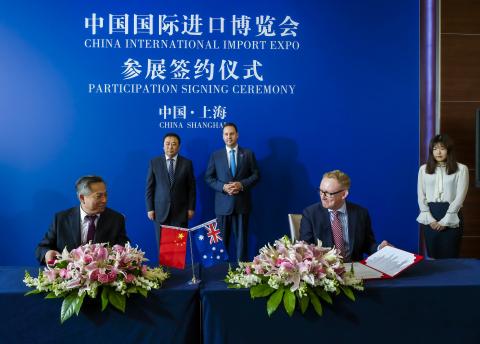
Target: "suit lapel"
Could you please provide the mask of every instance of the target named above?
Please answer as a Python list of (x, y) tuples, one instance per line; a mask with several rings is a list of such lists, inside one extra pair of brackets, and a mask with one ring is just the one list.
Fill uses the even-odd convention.
[(224, 165), (225, 169), (232, 180), (233, 178), (228, 161), (228, 153), (226, 148), (225, 147), (222, 151), (221, 158), (221, 163)]
[(355, 238), (355, 226), (357, 222), (356, 219), (356, 214), (354, 210), (350, 207), (349, 203), (346, 203), (346, 206), (348, 218), (348, 234), (349, 238), (350, 254), (353, 255), (353, 251)]
[(181, 170), (183, 167), (183, 162), (184, 164), (183, 158), (178, 155), (177, 158), (174, 174), (175, 178), (174, 179), (174, 185), (179, 178), (181, 171)]
[(94, 243), (100, 243), (104, 241), (103, 236), (104, 228), (106, 228), (108, 224), (108, 216), (106, 216), (106, 214), (108, 210), (106, 208), (105, 210), (100, 216), (97, 223), (95, 231), (94, 239)]
[(333, 241), (331, 224), (330, 215), (328, 209), (322, 207), (322, 217), (321, 221), (323, 222), (324, 226), (321, 226), (321, 228), (325, 228), (326, 231), (323, 236), (325, 238), (325, 242), (322, 246), (329, 247), (333, 247)]
[(239, 146), (238, 145), (237, 159), (236, 172), (235, 176), (239, 175), (239, 173), (244, 164), (244, 150)]
[(170, 189), (171, 187), (169, 180), (169, 177), (167, 163), (165, 155), (163, 155), (159, 162), (160, 162), (160, 172), (162, 175), (160, 179), (164, 182), (167, 189)]
[(72, 235), (75, 249), (81, 245), (81, 227), (80, 206), (78, 206), (73, 209), (72, 214), (72, 215), (69, 220), (72, 223), (70, 223), (72, 230)]

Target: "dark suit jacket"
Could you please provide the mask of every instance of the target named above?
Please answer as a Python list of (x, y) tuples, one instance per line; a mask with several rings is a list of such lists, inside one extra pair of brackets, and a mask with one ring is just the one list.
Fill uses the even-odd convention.
[[(221, 149), (212, 153), (207, 168), (205, 176), (205, 181), (211, 188), (215, 190), (215, 215), (245, 214), (250, 212), (251, 208), (251, 198), (250, 194), (251, 188), (259, 181), (259, 172), (254, 154), (251, 150), (238, 146), (236, 175), (233, 177), (229, 167), (226, 148)], [(233, 181), (239, 181), (243, 186), (243, 191), (236, 195), (231, 196), (223, 191), (224, 184)]]
[[(44, 256), (48, 250), (55, 250), (61, 252), (66, 247), (68, 251), (81, 246), (81, 224), (80, 209), (77, 205), (76, 207), (57, 213), (48, 231), (38, 245), (36, 249), (36, 257), (39, 262), (44, 263)], [(123, 245), (129, 240), (126, 234), (125, 225), (125, 220), (123, 215), (107, 207), (99, 218), (97, 223), (93, 243), (100, 243), (108, 242), (112, 245), (118, 244)]]
[[(363, 254), (372, 254), (377, 251), (377, 246), (371, 226), (371, 221), (368, 212), (365, 208), (349, 202), (346, 203), (348, 218), (348, 224), (349, 242), (352, 261), (359, 261), (363, 259)], [(322, 241), (324, 247), (333, 247), (333, 242), (330, 215), (327, 209), (322, 206), (321, 202), (312, 205), (304, 209), (300, 227), (300, 240), (316, 244), (318, 239)]]
[(188, 210), (195, 210), (196, 194), (195, 178), (194, 174), (192, 161), (178, 155), (175, 170), (175, 179), (173, 185), (170, 185), (168, 174), (166, 159), (164, 155), (151, 160), (149, 165), (146, 183), (145, 198), (147, 211), (155, 210), (155, 220), (159, 225), (164, 224), (168, 216), (169, 222), (166, 224), (184, 227), (188, 225)]

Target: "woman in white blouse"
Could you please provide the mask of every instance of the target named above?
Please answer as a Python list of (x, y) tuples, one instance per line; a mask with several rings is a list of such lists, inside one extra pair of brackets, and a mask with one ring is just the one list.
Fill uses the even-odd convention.
[(420, 167), (418, 175), (418, 202), (421, 214), (416, 219), (422, 226), (428, 256), (432, 258), (458, 258), (463, 228), (463, 218), (460, 210), (463, 204), (468, 188), (468, 168), (464, 165), (457, 162), (455, 157), (453, 141), (446, 135), (437, 135), (430, 141), (428, 162)]

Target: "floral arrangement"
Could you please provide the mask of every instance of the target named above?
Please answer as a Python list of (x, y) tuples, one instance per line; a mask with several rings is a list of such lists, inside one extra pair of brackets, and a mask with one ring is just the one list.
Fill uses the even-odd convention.
[(239, 267), (234, 270), (229, 269), (225, 282), (232, 288), (250, 288), (250, 294), (252, 298), (269, 297), (267, 303), (267, 312), (269, 316), (276, 311), (282, 300), (285, 309), (290, 317), (293, 313), (298, 302), (301, 312), (305, 313), (310, 303), (318, 315), (323, 315), (322, 305), (320, 299), (327, 303), (332, 304), (332, 295), (337, 295), (342, 292), (354, 302), (355, 298), (352, 289), (363, 290), (362, 280), (355, 278), (353, 271), (346, 271), (339, 251), (334, 248), (324, 248), (320, 240), (316, 245), (298, 241), (293, 244), (286, 236), (276, 241), (273, 246), (269, 244), (260, 249), (259, 255), (254, 258), (253, 262), (239, 263)]
[(64, 298), (61, 309), (60, 319), (62, 324), (74, 314), (78, 315), (86, 295), (93, 299), (100, 293), (101, 297), (101, 310), (105, 310), (109, 303), (120, 311), (125, 312), (126, 298), (132, 294), (140, 294), (146, 298), (149, 290), (160, 288), (162, 282), (168, 278), (169, 274), (160, 267), (150, 268), (142, 264), (149, 259), (144, 257), (144, 252), (139, 249), (133, 247), (127, 242), (125, 246), (116, 245), (112, 247), (105, 243), (97, 244), (87, 244), (79, 247), (69, 252), (65, 248), (61, 254), (57, 255), (57, 259), (40, 271), (38, 277), (34, 279), (26, 270), (24, 282), (27, 286), (36, 288), (25, 295), (47, 293), (46, 298)]

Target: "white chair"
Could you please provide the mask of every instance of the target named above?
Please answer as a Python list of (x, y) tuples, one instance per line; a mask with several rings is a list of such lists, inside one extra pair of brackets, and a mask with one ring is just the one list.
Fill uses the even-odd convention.
[(289, 225), (290, 229), (290, 233), (292, 242), (294, 242), (300, 239), (300, 223), (302, 218), (302, 214), (288, 214)]

